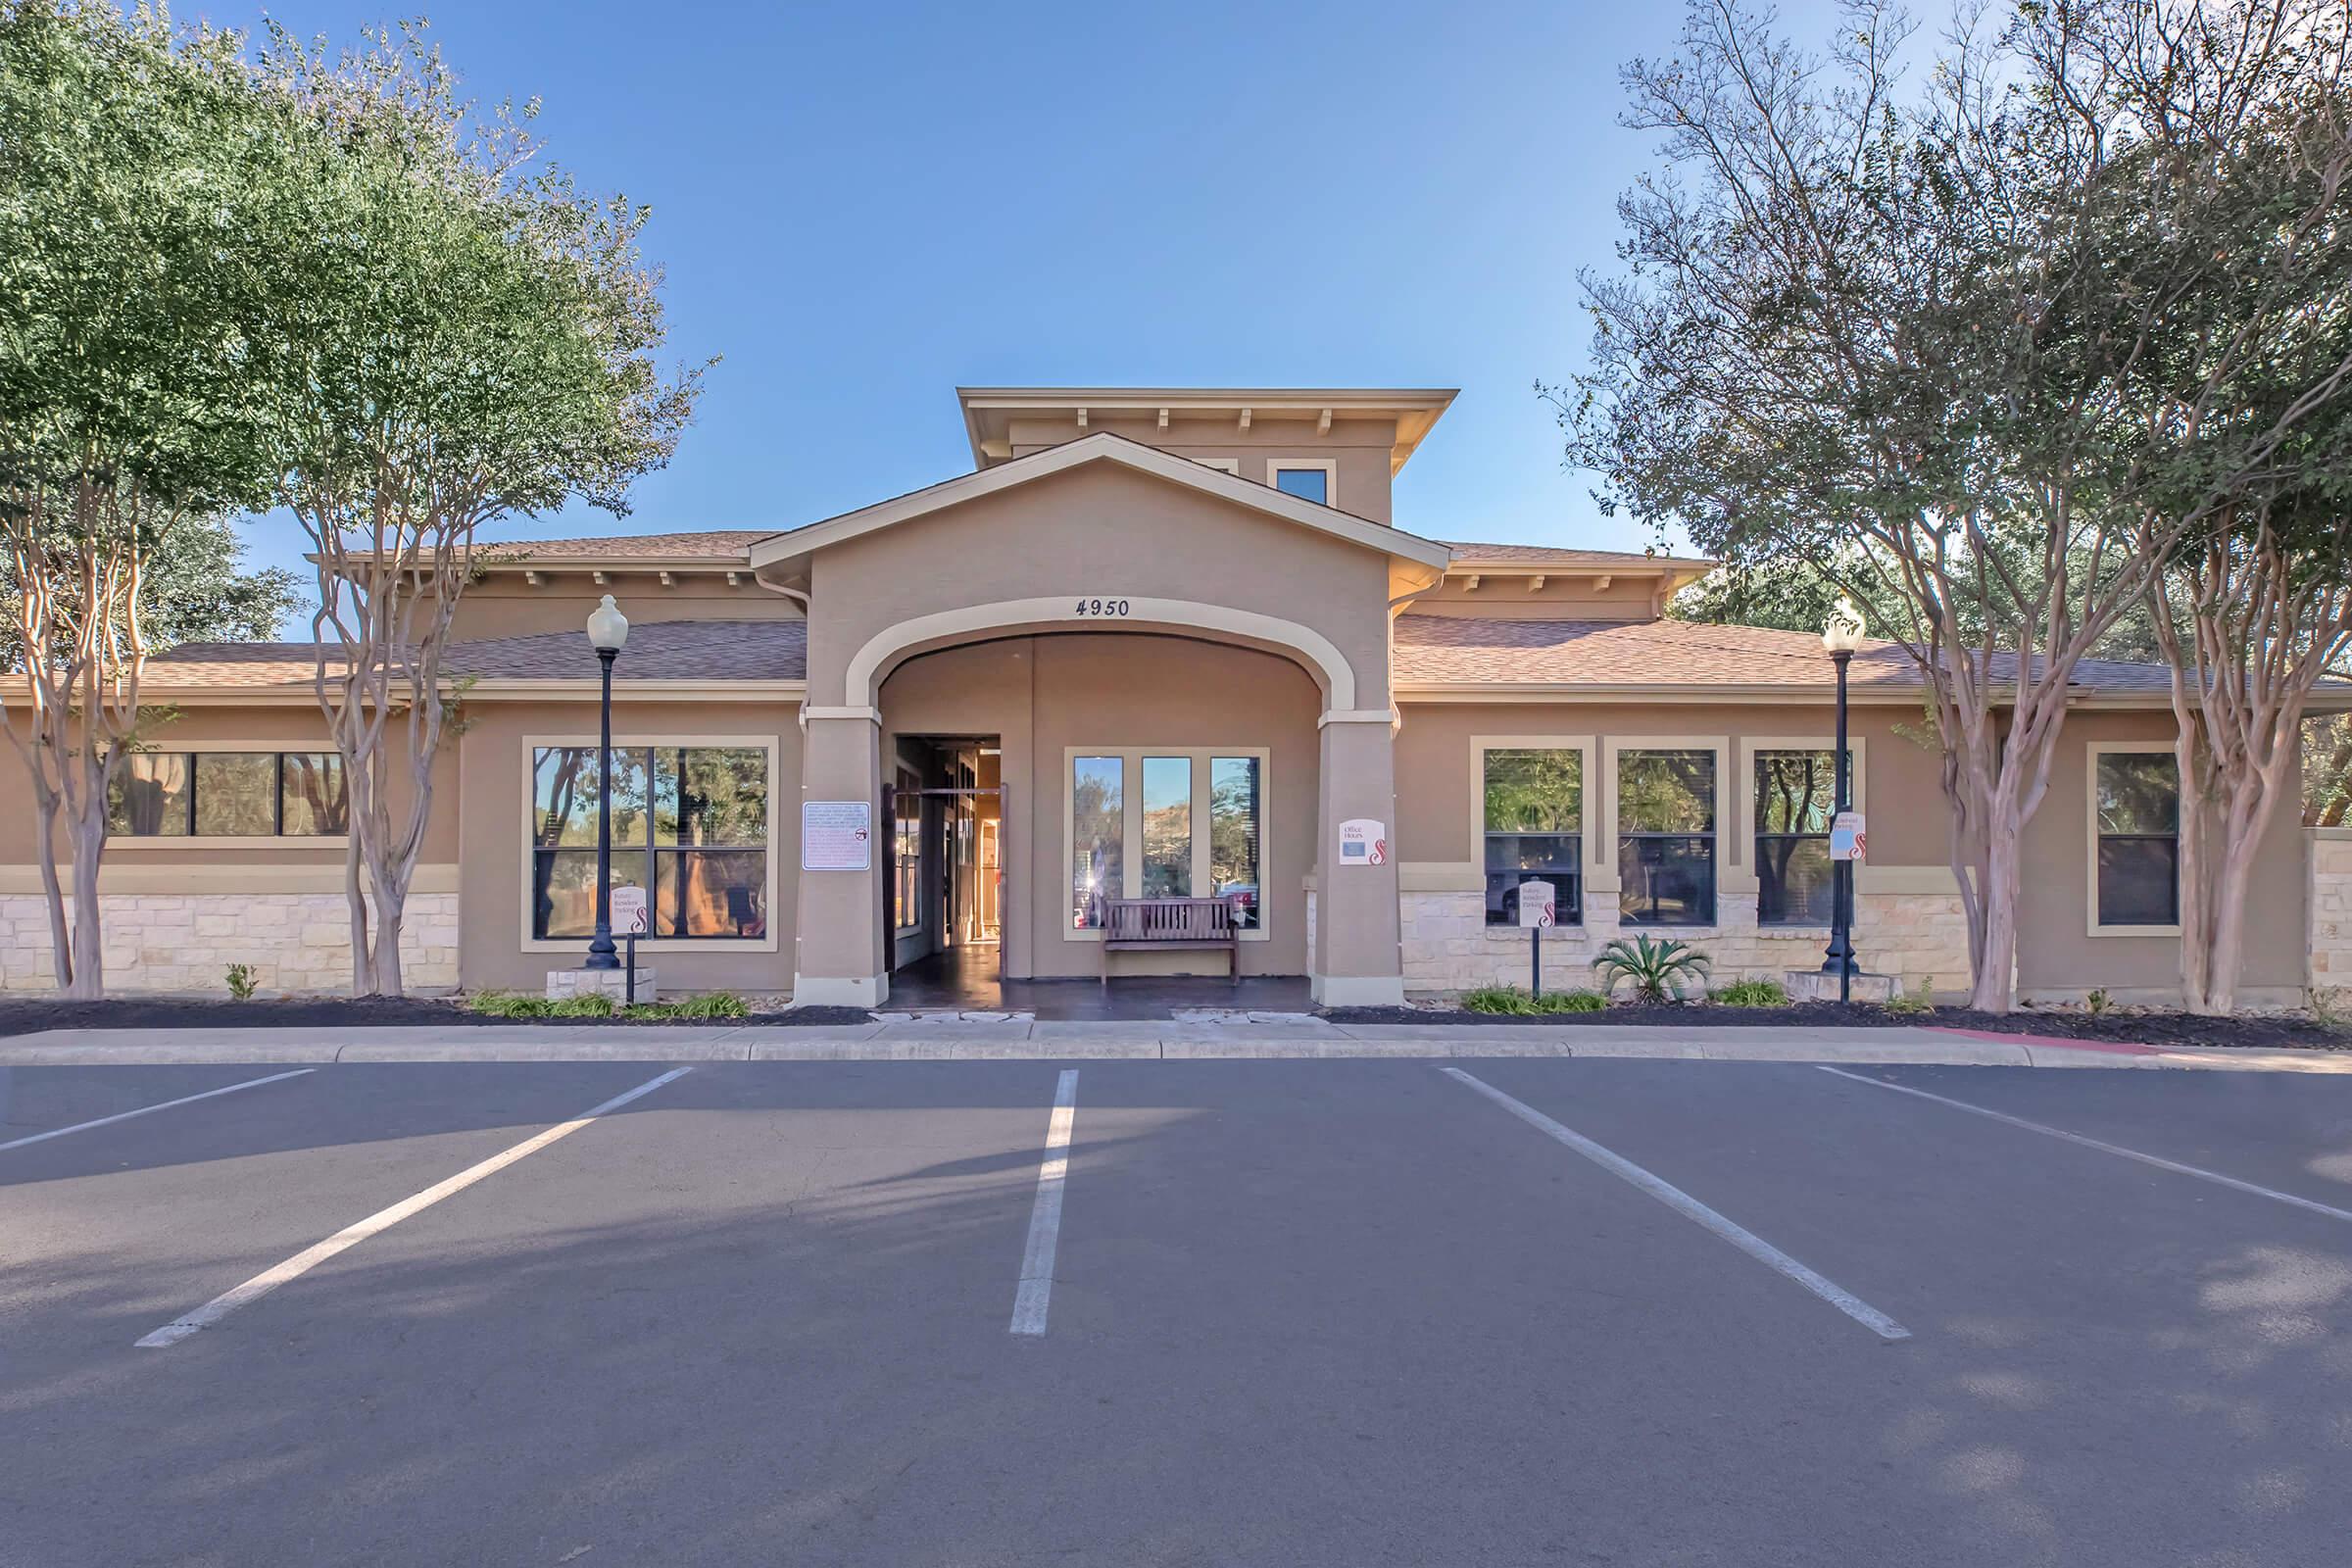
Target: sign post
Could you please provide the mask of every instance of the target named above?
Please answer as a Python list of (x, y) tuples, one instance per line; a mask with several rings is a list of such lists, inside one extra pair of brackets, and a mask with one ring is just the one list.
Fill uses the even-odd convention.
[(609, 896), (612, 928), (623, 938), (626, 955), (626, 974), (624, 986), (624, 1005), (634, 1005), (636, 986), (635, 945), (638, 938), (649, 931), (647, 889), (632, 884), (612, 887)]
[(1521, 882), (1517, 888), (1519, 924), (1531, 930), (1532, 969), (1532, 995), (1539, 1000), (1542, 996), (1541, 943), (1543, 930), (1552, 925), (1555, 919), (1555, 887), (1548, 881), (1531, 878)]

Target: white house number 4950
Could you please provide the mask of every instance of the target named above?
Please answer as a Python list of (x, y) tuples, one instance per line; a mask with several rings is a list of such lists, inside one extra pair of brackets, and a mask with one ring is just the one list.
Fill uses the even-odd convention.
[(1089, 598), (1077, 601), (1075, 612), (1078, 616), (1100, 616), (1124, 617), (1130, 614), (1130, 603), (1127, 599), (1105, 598)]

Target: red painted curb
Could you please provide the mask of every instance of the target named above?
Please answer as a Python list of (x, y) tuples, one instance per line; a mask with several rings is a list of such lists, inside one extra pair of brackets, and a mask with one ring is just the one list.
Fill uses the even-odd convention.
[(1929, 1025), (1934, 1031), (1987, 1041), (2008, 1041), (2080, 1050), (2137, 1055), (2163, 1054), (2161, 1048), (2139, 1043), (2098, 1041)]

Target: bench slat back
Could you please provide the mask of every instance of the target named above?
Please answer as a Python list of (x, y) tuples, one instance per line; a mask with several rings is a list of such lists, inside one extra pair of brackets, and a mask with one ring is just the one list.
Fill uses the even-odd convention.
[(1218, 941), (1234, 935), (1233, 906), (1228, 900), (1209, 898), (1112, 899), (1105, 904), (1104, 936), (1110, 942), (1141, 942)]

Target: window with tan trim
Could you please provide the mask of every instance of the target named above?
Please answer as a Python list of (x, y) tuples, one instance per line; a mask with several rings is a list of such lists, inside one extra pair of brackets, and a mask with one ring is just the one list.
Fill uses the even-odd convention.
[(168, 838), (229, 839), (340, 837), (348, 833), (348, 800), (342, 760), (338, 753), (222, 752), (137, 752), (121, 760), (108, 792), (108, 832), (126, 839)]
[(1337, 507), (1337, 466), (1335, 461), (1275, 458), (1268, 461), (1267, 483), (1273, 488), (1300, 499), (1331, 507)]
[(2101, 747), (2091, 753), (2092, 832), (2092, 928), (2104, 932), (2172, 932), (2179, 924), (2179, 841), (2180, 805), (2177, 758), (2170, 748), (2144, 750)]
[(1064, 757), (1064, 863), (1068, 875), (1065, 940), (1097, 940), (1111, 899), (1211, 897), (1231, 901), (1244, 941), (1264, 939), (1268, 751), (1251, 747), (1138, 748), (1069, 748)]
[[(612, 752), (610, 886), (647, 888), (649, 937), (681, 942), (769, 940), (768, 898), (773, 879), (770, 789), (773, 751), (766, 743), (616, 742)], [(528, 935), (541, 942), (587, 936), (594, 928), (599, 796), (603, 788), (598, 746), (584, 742), (534, 745), (531, 752)]]

